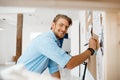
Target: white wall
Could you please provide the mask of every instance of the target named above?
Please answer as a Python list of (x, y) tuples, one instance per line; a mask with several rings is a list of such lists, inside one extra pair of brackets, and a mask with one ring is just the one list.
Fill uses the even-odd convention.
[[(73, 22), (73, 24), (70, 29), (71, 31), (71, 55), (74, 56), (79, 54), (79, 20), (77, 20)], [(79, 77), (79, 66), (71, 70), (71, 74), (77, 77)], [(79, 16), (78, 17), (79, 19)]]
[[(3, 64), (7, 62), (7, 61), (11, 61), (12, 55), (14, 55), (16, 52), (16, 23), (17, 22), (13, 23), (9, 20), (11, 19), (9, 18), (5, 20), (1, 20), (3, 19), (1, 17), (0, 23), (0, 27), (1, 27), (5, 30), (0, 30), (0, 64)], [(15, 21), (16, 19), (16, 15), (14, 14), (9, 14), (9, 15), (10, 17), (11, 15), (13, 19), (14, 18)], [(1, 15), (4, 16), (8, 15), (8, 14), (4, 14), (5, 15)]]

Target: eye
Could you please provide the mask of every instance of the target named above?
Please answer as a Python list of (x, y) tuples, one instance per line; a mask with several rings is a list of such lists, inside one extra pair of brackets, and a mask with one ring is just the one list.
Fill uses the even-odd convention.
[(65, 26), (65, 27), (67, 30), (69, 26)]
[(58, 27), (63, 27), (67, 30), (69, 26), (65, 25), (62, 23), (58, 25), (60, 26)]

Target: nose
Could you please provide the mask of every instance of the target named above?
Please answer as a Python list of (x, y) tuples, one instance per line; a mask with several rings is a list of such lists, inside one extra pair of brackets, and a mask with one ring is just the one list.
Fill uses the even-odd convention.
[(67, 30), (65, 25), (64, 27), (63, 25), (62, 30), (63, 31), (65, 32)]

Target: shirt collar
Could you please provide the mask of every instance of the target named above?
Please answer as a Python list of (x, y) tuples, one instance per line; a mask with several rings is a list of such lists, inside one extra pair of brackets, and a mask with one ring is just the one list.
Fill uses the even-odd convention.
[(59, 45), (57, 46), (61, 46), (61, 45), (59, 41), (55, 35), (55, 34), (51, 29), (50, 32), (52, 35), (52, 36), (57, 44)]

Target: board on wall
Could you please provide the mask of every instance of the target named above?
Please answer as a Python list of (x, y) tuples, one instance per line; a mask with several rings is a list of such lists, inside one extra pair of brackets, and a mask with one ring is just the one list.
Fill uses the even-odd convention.
[(86, 11), (85, 16), (86, 14), (85, 18), (86, 16), (86, 28), (85, 26), (86, 30), (86, 36), (85, 34), (86, 38), (86, 40), (87, 42), (89, 38), (93, 36), (93, 34), (96, 34), (98, 36), (99, 42), (99, 46), (100, 46), (96, 54), (96, 55), (91, 56), (88, 60), (88, 69), (91, 74), (95, 80), (103, 80), (104, 75), (102, 74), (104, 74), (103, 71), (103, 39), (104, 41), (103, 34), (103, 19), (102, 21), (103, 16), (103, 12), (99, 11)]

